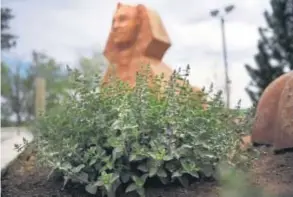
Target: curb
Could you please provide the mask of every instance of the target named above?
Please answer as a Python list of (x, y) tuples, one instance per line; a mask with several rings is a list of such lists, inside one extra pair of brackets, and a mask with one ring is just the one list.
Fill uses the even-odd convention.
[[(10, 134), (12, 135), (11, 138), (2, 141), (1, 144), (1, 176), (3, 176), (6, 172), (8, 168), (19, 156), (25, 149), (25, 148), (20, 151), (17, 151), (15, 148), (15, 144), (23, 144), (23, 138), (24, 138), (30, 143), (33, 139), (34, 138), (31, 132), (27, 131), (26, 129), (20, 128), (20, 130), (18, 131), (12, 131), (10, 132), (15, 132), (15, 134)], [(2, 132), (1, 130), (1, 134), (2, 136)]]

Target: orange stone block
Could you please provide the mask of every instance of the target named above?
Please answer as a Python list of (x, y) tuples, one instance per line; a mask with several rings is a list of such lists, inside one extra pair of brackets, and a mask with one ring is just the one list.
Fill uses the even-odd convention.
[(246, 135), (246, 136), (241, 137), (240, 149), (244, 151), (248, 150), (251, 146), (252, 145), (251, 141), (251, 137), (250, 135)]
[[(158, 14), (154, 11), (145, 7), (145, 6), (141, 4), (134, 6), (118, 3), (116, 11), (113, 17), (112, 26), (104, 52), (105, 57), (109, 60), (110, 65), (107, 69), (103, 79), (103, 85), (110, 81), (110, 76), (116, 75), (121, 80), (134, 87), (136, 82), (136, 73), (140, 71), (143, 65), (150, 65), (150, 78), (153, 78), (154, 76), (164, 74), (165, 80), (169, 80), (173, 72), (171, 68), (161, 61), (165, 53), (171, 45), (169, 37)], [(197, 91), (201, 90), (199, 88), (193, 87)]]
[(275, 150), (279, 150), (289, 148), (293, 148), (293, 70), (281, 76), (275, 80), (266, 88), (261, 97), (258, 104), (256, 114), (255, 121), (252, 130), (252, 137), (251, 135), (252, 142), (259, 144), (266, 144), (274, 146)]

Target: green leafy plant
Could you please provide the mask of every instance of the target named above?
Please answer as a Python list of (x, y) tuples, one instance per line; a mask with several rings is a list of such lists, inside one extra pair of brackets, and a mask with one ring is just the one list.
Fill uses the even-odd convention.
[[(141, 72), (137, 74), (136, 85), (133, 89), (113, 76), (112, 81), (101, 89), (99, 74), (93, 78), (83, 76), (76, 70), (72, 70), (73, 94), (60, 102), (59, 107), (48, 111), (43, 117), (38, 120), (34, 126), (35, 141), (38, 151), (39, 161), (64, 174), (64, 187), (68, 181), (75, 181), (85, 185), (85, 189), (92, 194), (99, 192), (110, 197), (115, 195), (117, 190), (121, 189), (127, 192), (135, 192), (144, 197), (147, 180), (158, 179), (163, 184), (178, 182), (187, 187), (192, 180), (214, 177), (217, 164), (221, 161), (226, 161), (234, 165), (246, 163), (249, 161), (247, 154), (239, 150), (240, 138), (243, 132), (245, 121), (236, 124), (233, 120), (240, 115), (235, 111), (225, 109), (221, 96), (221, 92), (213, 93), (212, 86), (208, 92), (204, 90), (200, 93), (193, 91), (187, 79), (189, 72), (189, 68), (182, 74), (178, 71), (173, 74), (169, 81), (165, 81), (163, 76), (157, 76), (151, 80), (149, 66), (143, 66)], [(203, 103), (207, 104), (207, 108), (203, 109)]]

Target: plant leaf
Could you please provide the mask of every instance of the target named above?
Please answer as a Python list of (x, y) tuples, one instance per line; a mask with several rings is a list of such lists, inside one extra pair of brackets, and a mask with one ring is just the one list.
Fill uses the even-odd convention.
[(104, 186), (106, 189), (106, 190), (108, 194), (111, 189), (111, 185), (109, 184), (104, 184)]
[(123, 149), (122, 151), (120, 147), (118, 147), (114, 148), (114, 150), (112, 152), (112, 157), (113, 161), (114, 161), (123, 155)]
[(189, 182), (188, 178), (184, 175), (180, 177), (177, 177), (180, 182), (181, 183), (183, 187), (187, 188), (189, 186)]
[(163, 168), (159, 168), (158, 172), (157, 170), (157, 175), (160, 177), (165, 177), (163, 178), (167, 177), (167, 173), (166, 172)]
[(171, 173), (176, 171), (178, 167), (176, 165), (174, 162), (169, 162), (165, 164), (166, 169), (170, 172), (171, 172)]
[(147, 164), (145, 163), (140, 164), (137, 168), (141, 171), (144, 172), (148, 172)]
[(97, 186), (92, 184), (88, 184), (87, 186), (86, 184), (85, 190), (89, 193), (95, 195), (97, 191)]
[(201, 171), (202, 169), (202, 171), (206, 177), (210, 177), (214, 174), (214, 170), (212, 165), (207, 165), (209, 164), (202, 166)]
[(122, 183), (126, 183), (130, 180), (130, 176), (129, 173), (122, 172), (121, 174), (120, 172), (120, 178), (122, 182)]
[(158, 161), (151, 159), (152, 160), (148, 160), (147, 164), (149, 169), (149, 176), (152, 177), (157, 174), (158, 168), (159, 168), (159, 164)]
[(94, 182), (96, 183), (93, 185), (98, 186), (100, 187), (104, 185), (103, 181), (98, 181), (96, 182)]
[(173, 156), (169, 155), (165, 155), (163, 158), (164, 161), (169, 161), (173, 159)]
[(129, 160), (132, 161), (140, 161), (144, 159), (146, 157), (139, 155), (131, 154)]
[(68, 171), (72, 169), (72, 165), (69, 163), (67, 162), (59, 166), (59, 169), (66, 171)]
[(142, 186), (146, 183), (145, 182), (149, 175), (147, 174), (145, 174), (139, 177), (137, 176), (132, 176), (132, 178), (137, 186), (142, 187), (144, 187)]
[(64, 180), (62, 188), (63, 190), (67, 184), (69, 180), (69, 177), (67, 176), (62, 177), (64, 178)]
[(189, 174), (195, 178), (199, 178), (199, 174), (196, 172), (189, 172)]
[(112, 176), (111, 181), (111, 183), (115, 182), (119, 177), (119, 175), (114, 173)]
[(86, 166), (83, 164), (82, 164), (78, 165), (78, 166), (73, 168), (72, 171), (74, 173), (78, 173)]
[(169, 179), (166, 177), (159, 177), (160, 181), (165, 185), (167, 185), (169, 183)]
[(97, 160), (95, 159), (97, 158), (92, 158), (89, 163), (89, 166), (91, 166), (95, 164)]
[(205, 157), (209, 159), (215, 159), (217, 157), (213, 154), (209, 154), (207, 153), (202, 155), (204, 156), (202, 157)]
[(121, 185), (121, 181), (118, 179), (116, 180), (112, 183), (112, 190), (116, 191), (119, 186)]
[(172, 178), (177, 177), (183, 176), (182, 175), (182, 173), (178, 171), (176, 171), (172, 174)]
[(130, 184), (126, 189), (125, 192), (128, 193), (133, 191), (137, 189), (137, 185), (134, 183)]
[(150, 168), (149, 172), (149, 176), (152, 177), (157, 174), (158, 168), (157, 166), (154, 166)]
[(80, 172), (77, 176), (78, 180), (83, 183), (87, 183), (88, 181), (88, 177), (89, 177), (87, 173), (83, 172)]
[(135, 191), (139, 194), (140, 197), (145, 197), (145, 189), (143, 188), (139, 188)]

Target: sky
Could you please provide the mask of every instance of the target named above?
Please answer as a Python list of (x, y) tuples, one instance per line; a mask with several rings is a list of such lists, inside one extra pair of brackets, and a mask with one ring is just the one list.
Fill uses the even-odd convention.
[(158, 12), (169, 35), (172, 45), (165, 55), (163, 61), (172, 68), (185, 67), (188, 63), (191, 67), (190, 83), (198, 87), (208, 86), (213, 83), (216, 90), (224, 89), (224, 67), (222, 55), (222, 44), (220, 24), (220, 19), (210, 17), (210, 11), (217, 8), (222, 9), (227, 5), (234, 4), (235, 8), (232, 12), (225, 16), (226, 22), (226, 34), (229, 70), (229, 74), (232, 82), (231, 89), (231, 103), (233, 108), (241, 98), (243, 107), (248, 107), (252, 104), (244, 89), (250, 81), (249, 77), (245, 69), (244, 64), (254, 65), (253, 55), (257, 52), (256, 44), (259, 38), (258, 27), (266, 25), (263, 14), (264, 10), (270, 10), (269, 0), (153, 0), (72, 0), (52, 0), (48, 1), (32, 0), (2, 0), (2, 5), (12, 8), (15, 17), (11, 23), (11, 31), (19, 37), (16, 48), (5, 54), (5, 58), (12, 60), (30, 61), (32, 50), (44, 52), (61, 62), (75, 66), (79, 57), (89, 55), (94, 51), (103, 51), (110, 30), (112, 17), (116, 8), (117, 2), (129, 4), (136, 4), (140, 3)]

